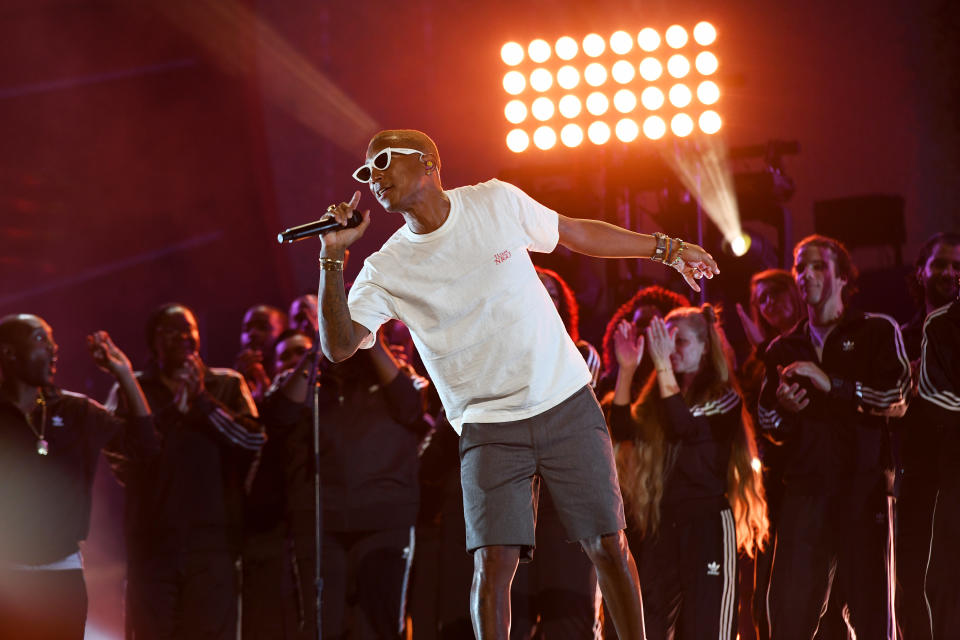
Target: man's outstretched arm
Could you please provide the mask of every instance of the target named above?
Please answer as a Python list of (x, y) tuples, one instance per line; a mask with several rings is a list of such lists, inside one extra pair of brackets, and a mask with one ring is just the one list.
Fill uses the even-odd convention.
[[(652, 258), (657, 248), (657, 241), (654, 236), (637, 233), (599, 220), (579, 219), (559, 215), (558, 229), (559, 233), (559, 243), (573, 251), (587, 255), (606, 258)], [(678, 256), (680, 260), (672, 265), (695, 291), (701, 290), (695, 280), (703, 277), (712, 278), (719, 270), (712, 256), (698, 245), (685, 243)], [(663, 259), (678, 257), (664, 254)], [(677, 248), (676, 244), (672, 253), (676, 253)]]

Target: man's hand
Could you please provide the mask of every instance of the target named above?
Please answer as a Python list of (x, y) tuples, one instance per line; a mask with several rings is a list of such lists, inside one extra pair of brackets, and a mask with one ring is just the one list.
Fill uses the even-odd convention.
[(776, 392), (776, 396), (779, 404), (785, 409), (793, 413), (797, 413), (807, 407), (810, 401), (806, 396), (806, 390), (800, 387), (799, 383), (788, 384), (782, 377)]
[(616, 358), (620, 368), (635, 371), (643, 356), (645, 339), (643, 335), (639, 332), (634, 324), (626, 320), (621, 320), (613, 337)]
[[(361, 213), (363, 220), (360, 225), (356, 227), (332, 231), (320, 236), (322, 245), (321, 256), (342, 259), (348, 247), (358, 240), (364, 233), (370, 222), (370, 213), (368, 209)], [(360, 200), (361, 193), (358, 189), (353, 195), (350, 201), (328, 206), (327, 213), (333, 215), (341, 225), (346, 225), (348, 220), (356, 209)]]
[(204, 391), (204, 366), (198, 355), (192, 354), (186, 359), (181, 367), (174, 373), (173, 378), (180, 384), (174, 395), (175, 403), (182, 413), (186, 413), (193, 399)]
[(805, 377), (809, 379), (815, 388), (827, 394), (831, 389), (831, 381), (829, 377), (819, 366), (812, 362), (808, 361), (798, 361), (782, 368), (778, 368), (782, 380), (799, 377)]
[(265, 370), (263, 363), (263, 356), (262, 352), (248, 348), (243, 350), (237, 355), (234, 368), (244, 376), (249, 381), (251, 387), (251, 391), (255, 397), (260, 398), (270, 386), (270, 379)]
[(107, 332), (101, 330), (87, 336), (87, 344), (93, 358), (98, 367), (116, 377), (126, 373), (132, 373), (132, 367), (128, 358), (112, 341)]
[(685, 244), (678, 260), (671, 264), (683, 277), (689, 286), (697, 292), (701, 290), (699, 285), (696, 281), (704, 277), (711, 279), (720, 272), (713, 257), (700, 246), (693, 244)]

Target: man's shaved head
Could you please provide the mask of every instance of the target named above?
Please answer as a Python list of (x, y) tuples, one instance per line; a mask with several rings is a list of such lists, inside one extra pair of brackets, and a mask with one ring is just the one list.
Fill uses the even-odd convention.
[(429, 136), (421, 131), (409, 129), (385, 130), (378, 133), (372, 138), (368, 146), (367, 156), (371, 157), (372, 153), (385, 147), (402, 147), (415, 149), (434, 156), (434, 161), (439, 168), (440, 160), (437, 146)]

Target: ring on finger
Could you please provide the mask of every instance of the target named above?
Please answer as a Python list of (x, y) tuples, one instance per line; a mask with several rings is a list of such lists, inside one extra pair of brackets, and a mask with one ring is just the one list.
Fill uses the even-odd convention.
[(337, 207), (335, 204), (332, 204), (327, 207), (326, 211), (329, 213), (333, 212)]

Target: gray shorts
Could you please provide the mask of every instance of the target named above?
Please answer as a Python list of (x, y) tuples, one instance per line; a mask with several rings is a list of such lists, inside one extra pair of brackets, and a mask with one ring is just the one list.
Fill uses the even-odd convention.
[(584, 387), (557, 406), (533, 417), (515, 421), (492, 423), (464, 423), (459, 444), (466, 530), (466, 545), (469, 552), (484, 546), (501, 545), (522, 546), (522, 559), (531, 560), (535, 542), (535, 526), (540, 480), (546, 482), (569, 540), (573, 541), (616, 532), (625, 528), (624, 513), (611, 443), (603, 413), (590, 387)]

